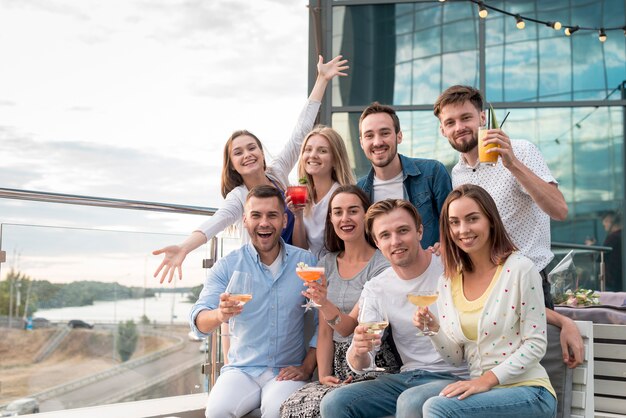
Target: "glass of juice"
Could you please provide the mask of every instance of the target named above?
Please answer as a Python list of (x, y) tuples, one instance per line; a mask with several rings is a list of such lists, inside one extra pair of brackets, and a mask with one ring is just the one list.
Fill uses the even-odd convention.
[(478, 132), (478, 141), (479, 163), (494, 166), (497, 164), (499, 153), (487, 153), (486, 151), (493, 148), (498, 148), (497, 144), (492, 144), (484, 145), (484, 141), (487, 134), (488, 128), (484, 126), (480, 126)]
[[(426, 307), (436, 302), (438, 297), (438, 292), (435, 290), (431, 290), (429, 291), (417, 291), (408, 293), (407, 297), (410, 303), (419, 307)], [(438, 333), (429, 329), (428, 330), (428, 325), (425, 320), (423, 330), (419, 332), (415, 335), (420, 336), (432, 336)]]
[[(324, 267), (312, 267), (305, 265), (301, 266), (299, 265), (296, 269), (296, 273), (303, 281), (307, 282), (311, 282), (319, 280), (324, 272)], [(310, 299), (308, 299), (306, 304), (301, 306), (308, 310), (312, 307), (318, 308), (321, 306)]]
[(286, 193), (287, 196), (291, 197), (292, 203), (295, 207), (300, 208), (305, 206), (307, 201), (308, 194), (308, 190), (306, 185), (299, 185), (297, 186), (288, 186)]

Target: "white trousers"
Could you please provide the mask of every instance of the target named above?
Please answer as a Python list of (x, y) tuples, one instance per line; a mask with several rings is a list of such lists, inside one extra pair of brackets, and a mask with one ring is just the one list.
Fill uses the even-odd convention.
[(236, 369), (229, 369), (219, 376), (214, 386), (209, 393), (206, 411), (206, 418), (239, 418), (260, 407), (263, 418), (278, 418), (280, 406), (289, 396), (307, 383), (302, 381), (276, 381), (274, 371), (269, 369), (256, 378)]

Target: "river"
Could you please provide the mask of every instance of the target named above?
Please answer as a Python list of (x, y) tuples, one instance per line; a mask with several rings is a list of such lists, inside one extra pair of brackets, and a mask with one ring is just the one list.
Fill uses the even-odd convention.
[(114, 301), (96, 301), (93, 305), (39, 310), (33, 316), (47, 319), (54, 322), (78, 319), (91, 323), (114, 323), (127, 320), (133, 320), (138, 324), (144, 312), (151, 322), (164, 323), (187, 323), (189, 313), (192, 303), (188, 301), (188, 294), (174, 293), (159, 293), (154, 297), (139, 299), (126, 299)]

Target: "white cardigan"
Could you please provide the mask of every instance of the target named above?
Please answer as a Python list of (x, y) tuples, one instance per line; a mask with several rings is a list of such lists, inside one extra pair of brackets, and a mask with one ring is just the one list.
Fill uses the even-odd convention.
[[(279, 155), (266, 167), (266, 176), (283, 188), (288, 184), (288, 176), (298, 160), (300, 152), (300, 148), (305, 136), (312, 130), (321, 102), (311, 100), (307, 100), (292, 133), (291, 137)], [(204, 233), (209, 240), (229, 226), (234, 225), (236, 231), (240, 232), (242, 245), (251, 241), (247, 232), (242, 226), (243, 209), (249, 189), (242, 183), (228, 193), (222, 206), (208, 219), (199, 226), (197, 230)]]
[(467, 340), (461, 329), (458, 313), (454, 306), (451, 291), (451, 281), (442, 275), (438, 283), (439, 297), (437, 304), (441, 331), (430, 339), (445, 361), (458, 366), (466, 359), (472, 380), (479, 377), (485, 372), (491, 370), (502, 385), (549, 377), (539, 362), (545, 354), (547, 344), (545, 307), (540, 275), (531, 260), (515, 252), (505, 261), (500, 275), (486, 300), (478, 325), (478, 336), (476, 341)]

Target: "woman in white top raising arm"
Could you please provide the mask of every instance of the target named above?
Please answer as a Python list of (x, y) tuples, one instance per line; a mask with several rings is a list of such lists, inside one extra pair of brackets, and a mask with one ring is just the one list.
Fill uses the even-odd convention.
[[(345, 76), (346, 65), (347, 61), (338, 56), (326, 63), (320, 55), (317, 66), (318, 74), (315, 84), (288, 143), (280, 154), (271, 164), (267, 165), (261, 143), (258, 138), (249, 132), (244, 130), (233, 133), (225, 145), (221, 185), (222, 194), (225, 199), (223, 206), (186, 239), (178, 245), (172, 245), (153, 251), (154, 255), (164, 254), (163, 260), (154, 273), (154, 278), (161, 274), (160, 280), (161, 284), (167, 277), (170, 283), (176, 271), (182, 280), (182, 264), (187, 255), (229, 226), (241, 223), (245, 198), (249, 189), (261, 185), (272, 185), (284, 192), (288, 182), (287, 178), (288, 174), (297, 162), (300, 147), (304, 137), (312, 128), (328, 83), (337, 75)], [(283, 235), (289, 242), (293, 228), (293, 215), (289, 213), (291, 220)], [(242, 243), (249, 242), (248, 233), (241, 228)]]

